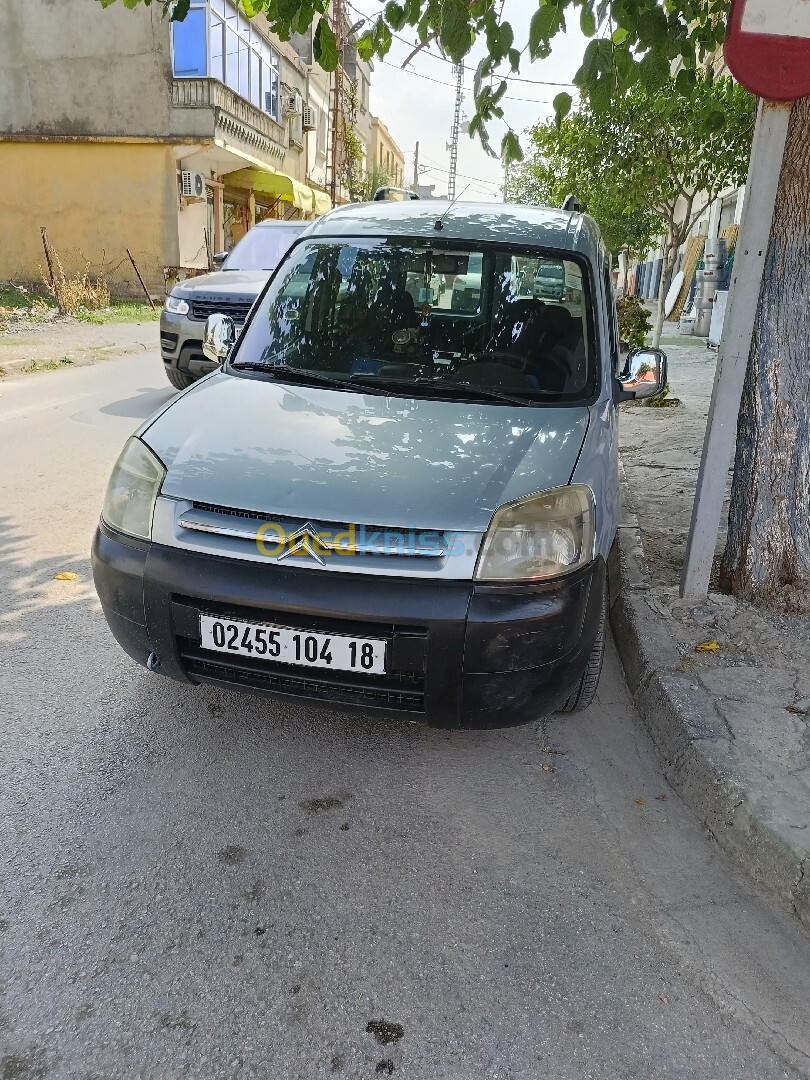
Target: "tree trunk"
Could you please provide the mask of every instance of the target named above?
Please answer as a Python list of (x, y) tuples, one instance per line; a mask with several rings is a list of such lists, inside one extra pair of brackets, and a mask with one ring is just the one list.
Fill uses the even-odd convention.
[(659, 348), (665, 320), (665, 302), (673, 269), (677, 260), (677, 247), (673, 248), (671, 234), (667, 241), (663, 261), (662, 274), (659, 287), (656, 319), (654, 326), (652, 344), (653, 348)]
[(810, 613), (810, 317), (810, 98), (795, 104), (790, 122), (760, 300), (738, 424), (737, 449), (732, 490), (728, 540), (721, 567), (721, 587), (740, 598), (771, 610)]

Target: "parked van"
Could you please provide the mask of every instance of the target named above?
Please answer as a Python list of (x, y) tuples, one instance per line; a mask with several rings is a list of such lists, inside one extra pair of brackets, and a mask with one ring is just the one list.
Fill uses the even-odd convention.
[[(416, 718), (438, 726), (506, 726), (588, 706), (596, 691), (605, 647), (608, 563), (619, 523), (617, 404), (660, 391), (666, 382), (666, 357), (656, 350), (634, 351), (621, 374), (610, 262), (594, 221), (583, 215), (536, 208), (414, 201), (343, 206), (314, 222), (289, 250), (235, 341), (231, 319), (214, 313), (206, 324), (205, 353), (221, 365), (144, 424), (125, 446), (111, 477), (93, 547), (95, 582), (110, 629), (130, 656), (153, 671), (185, 683), (205, 683)], [(568, 287), (580, 291), (570, 309), (521, 294), (521, 280), (550, 259), (562, 265)], [(416, 306), (411, 293), (415, 275), (428, 291), (436, 277), (480, 281), (476, 305)]]

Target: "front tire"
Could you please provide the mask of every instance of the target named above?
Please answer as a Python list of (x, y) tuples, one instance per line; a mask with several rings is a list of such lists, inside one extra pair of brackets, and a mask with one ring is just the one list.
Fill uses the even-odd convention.
[(182, 390), (190, 386), (195, 381), (194, 377), (173, 367), (165, 366), (166, 375), (170, 383), (178, 390)]
[(607, 621), (608, 595), (607, 581), (603, 586), (602, 603), (597, 634), (584, 672), (577, 688), (560, 709), (560, 713), (566, 714), (583, 711), (591, 705), (596, 695), (601, 674), (604, 658)]

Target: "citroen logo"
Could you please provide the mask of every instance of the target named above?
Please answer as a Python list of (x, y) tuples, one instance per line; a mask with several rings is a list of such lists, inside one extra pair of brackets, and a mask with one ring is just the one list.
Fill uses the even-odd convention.
[(308, 521), (297, 530), (289, 535), (285, 549), (277, 558), (277, 562), (281, 562), (290, 555), (306, 554), (313, 558), (319, 565), (324, 566), (325, 562), (319, 553), (318, 548), (324, 549), (324, 544), (320, 537), (320, 529)]

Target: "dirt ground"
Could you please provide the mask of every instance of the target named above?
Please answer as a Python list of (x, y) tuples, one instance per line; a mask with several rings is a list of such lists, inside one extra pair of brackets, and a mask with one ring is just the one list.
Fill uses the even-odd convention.
[(83, 366), (128, 353), (159, 348), (159, 322), (151, 320), (140, 322), (114, 322), (98, 325), (69, 317), (46, 316), (42, 318), (19, 318), (7, 324), (6, 330), (0, 333), (0, 375), (25, 374), (57, 369), (64, 366)]

